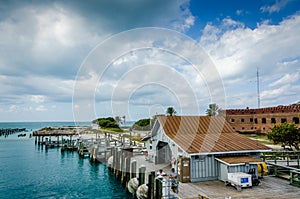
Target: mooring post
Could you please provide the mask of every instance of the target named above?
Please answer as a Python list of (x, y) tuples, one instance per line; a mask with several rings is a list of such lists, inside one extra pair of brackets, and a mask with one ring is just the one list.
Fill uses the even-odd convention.
[(121, 152), (121, 165), (120, 169), (121, 173), (121, 182), (123, 185), (125, 173), (125, 154), (123, 150)]
[(136, 177), (137, 162), (138, 161), (134, 160), (131, 162), (131, 179)]
[(116, 163), (115, 167), (116, 165), (115, 170), (115, 174), (117, 179), (118, 179), (120, 170), (120, 152), (118, 148), (116, 151)]
[(114, 147), (113, 154), (113, 171), (116, 175), (117, 165), (117, 154), (118, 156), (117, 151), (118, 151), (117, 147)]
[(143, 164), (139, 169), (139, 186), (145, 183), (145, 174), (146, 168)]
[(156, 179), (156, 184), (155, 182), (156, 186), (156, 197), (154, 198), (162, 198), (162, 181), (160, 179)]
[(154, 182), (155, 176), (155, 171), (153, 171), (149, 174), (148, 181), (148, 199), (154, 199), (154, 184), (155, 180)]
[(126, 188), (130, 179), (130, 169), (131, 157), (130, 156), (126, 158), (126, 178), (125, 176), (126, 182)]

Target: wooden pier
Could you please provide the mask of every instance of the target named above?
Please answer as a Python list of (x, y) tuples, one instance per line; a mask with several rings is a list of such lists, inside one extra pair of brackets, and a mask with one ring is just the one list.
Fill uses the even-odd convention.
[[(125, 138), (124, 134), (113, 135), (108, 133), (98, 134), (93, 134), (89, 137), (75, 137), (77, 134), (73, 130), (67, 134), (35, 134), (37, 142), (41, 144), (46, 143), (46, 137), (49, 143), (56, 143), (61, 146), (62, 151), (66, 150), (70, 147), (77, 150), (83, 158), (87, 152), (91, 161), (96, 162), (107, 163), (109, 170), (121, 184), (125, 187), (137, 198), (147, 198), (151, 199), (158, 198), (177, 198), (188, 199), (225, 198), (229, 199), (240, 198), (256, 198), (261, 199), (270, 198), (299, 198), (300, 192), (300, 188), (291, 185), (299, 185), (300, 180), (299, 159), (299, 153), (295, 152), (284, 153), (280, 152), (271, 152), (262, 154), (261, 157), (268, 165), (272, 176), (266, 176), (262, 179), (260, 185), (250, 188), (243, 188), (241, 192), (236, 191), (233, 187), (226, 187), (223, 181), (210, 181), (194, 183), (179, 183), (178, 187), (179, 193), (173, 193), (168, 184), (168, 178), (160, 179), (156, 179), (155, 173), (162, 168), (167, 175), (171, 168), (169, 164), (156, 164), (146, 159), (144, 144), (136, 143), (136, 145), (132, 145), (129, 140)], [(288, 180), (284, 180), (275, 176), (283, 177)], [(62, 136), (68, 137), (64, 140)]]

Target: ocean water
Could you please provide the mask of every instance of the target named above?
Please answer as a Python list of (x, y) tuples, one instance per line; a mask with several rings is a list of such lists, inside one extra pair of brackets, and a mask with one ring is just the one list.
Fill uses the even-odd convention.
[[(0, 128), (28, 128), (27, 137), (17, 137), (18, 133), (11, 135), (6, 138), (0, 136), (0, 198), (55, 198), (116, 198), (133, 198), (126, 193), (126, 189), (122, 186), (108, 170), (105, 164), (96, 163), (92, 163), (87, 159), (83, 159), (79, 157), (77, 152), (61, 152), (59, 148), (49, 149), (47, 150), (41, 146), (35, 145), (34, 138), (29, 138), (29, 133), (34, 130), (47, 126), (74, 126), (73, 122), (45, 122), (43, 123), (37, 122), (29, 123), (0, 123)], [(75, 125), (90, 125), (90, 123), (78, 123)]]

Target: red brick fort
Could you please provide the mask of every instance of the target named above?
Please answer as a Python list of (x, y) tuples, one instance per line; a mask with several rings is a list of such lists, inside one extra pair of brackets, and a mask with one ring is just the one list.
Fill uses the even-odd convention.
[(220, 111), (221, 114), (226, 114), (226, 119), (231, 125), (234, 130), (239, 133), (265, 133), (270, 132), (271, 128), (276, 124), (285, 123), (285, 122), (290, 123), (294, 123), (300, 128), (299, 120), (300, 116), (300, 104), (295, 104), (293, 105), (262, 108), (254, 109), (249, 109), (248, 107), (245, 109), (229, 109)]

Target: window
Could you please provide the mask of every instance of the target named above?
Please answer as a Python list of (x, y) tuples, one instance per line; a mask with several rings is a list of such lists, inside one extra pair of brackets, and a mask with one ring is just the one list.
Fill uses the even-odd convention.
[(246, 128), (242, 127), (242, 131), (243, 130)]
[(257, 118), (254, 119), (255, 124), (259, 123), (258, 122)]
[(262, 123), (265, 124), (266, 124), (266, 118), (262, 118)]
[(234, 118), (230, 118), (230, 122), (233, 123), (235, 122), (235, 119)]
[(275, 118), (271, 118), (271, 123), (274, 124), (276, 123), (276, 119)]
[(293, 120), (294, 125), (295, 124), (299, 124), (299, 118), (298, 117), (294, 117)]
[(244, 122), (244, 118), (241, 118), (241, 122)]
[(250, 118), (249, 122), (250, 121), (251, 124), (253, 122), (253, 118)]
[(281, 118), (281, 123), (286, 123), (287, 121), (287, 119), (285, 118)]

